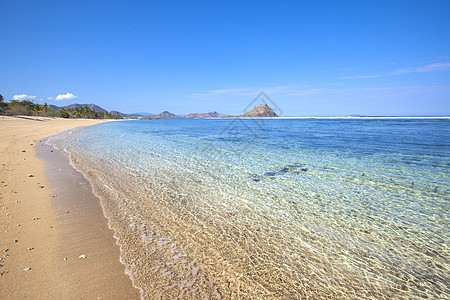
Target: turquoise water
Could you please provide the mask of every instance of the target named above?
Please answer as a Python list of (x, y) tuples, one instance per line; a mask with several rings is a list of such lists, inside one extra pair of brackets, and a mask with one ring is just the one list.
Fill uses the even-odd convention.
[(136, 287), (140, 288), (144, 298), (263, 298), (291, 299), (308, 297), (319, 298), (450, 298), (449, 236), (450, 196), (450, 121), (443, 119), (347, 119), (282, 119), (260, 120), (222, 119), (212, 120), (177, 119), (173, 120), (128, 121), (107, 123), (64, 134), (51, 140), (70, 155), (73, 163), (92, 183), (121, 247), (121, 258)]

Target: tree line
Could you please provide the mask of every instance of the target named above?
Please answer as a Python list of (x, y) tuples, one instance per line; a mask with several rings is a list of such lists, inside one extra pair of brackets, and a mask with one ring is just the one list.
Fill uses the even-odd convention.
[(20, 101), (18, 100), (10, 100), (10, 102), (5, 102), (3, 97), (0, 93), (0, 114), (5, 115), (16, 115), (37, 116), (50, 117), (73, 118), (102, 119), (122, 119), (122, 116), (118, 115), (114, 115), (108, 112), (101, 112), (93, 110), (88, 107), (64, 108), (57, 110), (51, 107), (47, 103), (41, 104), (31, 102), (33, 101), (25, 100)]

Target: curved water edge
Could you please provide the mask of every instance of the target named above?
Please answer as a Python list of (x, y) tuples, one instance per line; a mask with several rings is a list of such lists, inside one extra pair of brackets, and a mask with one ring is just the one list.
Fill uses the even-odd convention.
[[(121, 259), (143, 298), (208, 296), (213, 298), (252, 297), (344, 297), (348, 296), (381, 298), (444, 297), (449, 295), (448, 248), (449, 168), (448, 121), (415, 120), (404, 123), (400, 120), (270, 120), (263, 124), (248, 120), (159, 120), (104, 124), (60, 136), (51, 141), (67, 151), (73, 164), (91, 183), (113, 230), (122, 254)], [(427, 139), (419, 138), (426, 132)]]
[[(116, 241), (116, 244), (119, 248), (121, 254), (122, 254), (123, 250), (120, 244), (120, 239), (116, 231), (111, 224), (111, 219), (107, 214), (104, 207), (102, 197), (96, 193), (93, 183), (77, 166), (72, 160), (72, 156), (68, 150), (68, 148), (62, 149), (57, 141), (59, 140), (66, 139), (70, 135), (74, 133), (76, 134), (86, 126), (80, 126), (65, 131), (55, 136), (50, 137), (45, 140), (45, 144), (51, 146), (65, 154), (69, 159), (69, 164), (77, 171), (87, 180), (91, 183), (91, 187), (94, 194), (100, 200), (100, 204), (104, 216), (108, 221), (108, 228), (113, 231), (113, 237)], [(120, 255), (119, 260), (125, 267), (125, 273), (130, 279), (134, 288), (138, 289), (140, 291), (141, 299), (144, 299), (144, 293), (143, 289), (135, 285), (133, 276), (132, 271)]]

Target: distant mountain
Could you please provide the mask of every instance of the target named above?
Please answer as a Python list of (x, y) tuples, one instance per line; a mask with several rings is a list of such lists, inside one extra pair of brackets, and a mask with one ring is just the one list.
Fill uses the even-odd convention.
[[(148, 113), (137, 113), (127, 114), (117, 111), (111, 111), (110, 113), (114, 115), (119, 115), (124, 118), (137, 119), (167, 119), (180, 118), (181, 116), (176, 115), (167, 111), (164, 111), (156, 115)], [(262, 104), (257, 106), (249, 112), (240, 117), (279, 117), (267, 104)], [(101, 107), (94, 104), (80, 104), (76, 103), (61, 107), (54, 105), (49, 105), (52, 109), (59, 110), (65, 108), (87, 107), (93, 110), (100, 112), (108, 112)], [(223, 114), (213, 111), (214, 112), (202, 113), (191, 113), (184, 117), (188, 118), (218, 118), (229, 117), (229, 115)]]
[(228, 116), (229, 115), (218, 113), (215, 110), (214, 112), (202, 113), (192, 113), (187, 115), (186, 118), (220, 118)]
[(106, 110), (101, 107), (94, 104), (80, 104), (77, 103), (73, 104), (61, 107), (54, 105), (50, 105), (48, 106), (56, 110), (59, 110), (63, 108), (70, 108), (83, 107), (87, 107), (95, 111), (103, 112), (107, 112)]
[(61, 107), (54, 105), (48, 105), (49, 107), (54, 109), (57, 110), (61, 109), (63, 107)]
[(103, 112), (107, 112), (106, 110), (101, 107), (94, 104), (80, 104), (76, 103), (63, 107), (66, 108), (72, 108), (83, 107), (87, 107), (95, 111)]
[[(87, 107), (95, 111), (102, 112), (107, 112), (106, 110), (99, 106), (94, 104), (80, 104), (76, 103), (69, 105), (60, 107), (60, 106), (53, 105), (49, 105), (49, 107), (54, 108), (52, 109), (59, 110), (65, 108), (67, 109), (72, 108), (83, 107)], [(119, 115), (123, 117), (123, 118), (138, 119), (143, 117), (144, 115), (142, 114), (147, 114), (149, 113), (137, 114), (127, 114), (116, 111), (113, 111), (115, 110), (109, 112), (114, 115)]]
[(255, 107), (255, 108), (240, 117), (278, 117), (278, 115), (274, 112), (272, 108), (271, 108), (266, 104), (262, 104)]
[(157, 115), (150, 116), (146, 116), (145, 119), (167, 119), (180, 118), (180, 117), (167, 111), (164, 111)]

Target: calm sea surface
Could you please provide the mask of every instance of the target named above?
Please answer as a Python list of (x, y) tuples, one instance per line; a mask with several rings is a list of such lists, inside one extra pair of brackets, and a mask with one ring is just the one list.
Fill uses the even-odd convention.
[(272, 299), (327, 298), (450, 298), (450, 120), (426, 120), (400, 119), (393, 120), (291, 119), (252, 120), (228, 119), (176, 119), (162, 120), (113, 122), (69, 132), (49, 140), (70, 155), (73, 163), (91, 182), (120, 245), (122, 260), (136, 287), (140, 288), (144, 298), (184, 298), (239, 299), (264, 298)]

